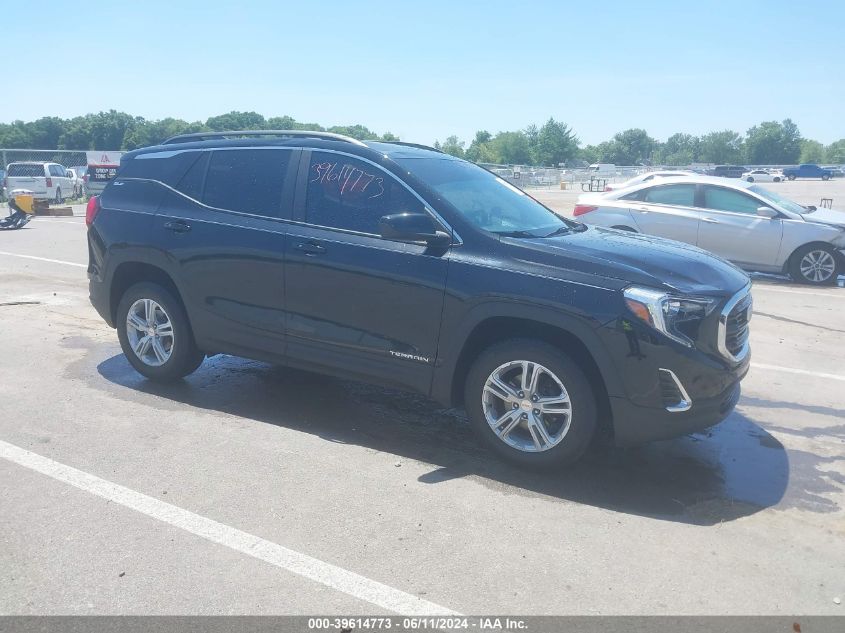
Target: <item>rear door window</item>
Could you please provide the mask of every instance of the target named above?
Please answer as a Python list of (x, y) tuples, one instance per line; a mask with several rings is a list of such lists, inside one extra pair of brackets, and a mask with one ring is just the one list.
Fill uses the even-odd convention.
[(277, 149), (239, 149), (237, 150), (217, 150), (212, 152), (205, 178), (205, 184), (202, 202), (207, 205), (216, 208), (271, 217), (279, 217), (281, 212), (283, 188), (292, 155), (292, 151)]
[(645, 202), (656, 204), (661, 204), (677, 206), (685, 206), (690, 207), (694, 206), (695, 192), (696, 185), (692, 184), (678, 184), (674, 185), (659, 185), (646, 189), (641, 199)]

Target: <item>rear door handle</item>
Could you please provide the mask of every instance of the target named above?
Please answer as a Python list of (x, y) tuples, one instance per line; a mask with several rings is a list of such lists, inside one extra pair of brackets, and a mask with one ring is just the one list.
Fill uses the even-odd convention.
[(163, 224), (164, 228), (176, 233), (183, 233), (187, 232), (191, 230), (191, 226), (187, 223), (182, 221), (169, 221)]
[(646, 207), (632, 207), (632, 209), (638, 212), (643, 213), (648, 213), (649, 211), (650, 210)]
[(307, 255), (313, 256), (314, 255), (322, 254), (326, 252), (325, 246), (313, 241), (308, 241), (306, 242), (300, 242), (296, 243), (294, 247), (295, 249), (303, 252)]
[(713, 218), (707, 217), (703, 217), (702, 220), (703, 222), (710, 223), (719, 223), (719, 221)]

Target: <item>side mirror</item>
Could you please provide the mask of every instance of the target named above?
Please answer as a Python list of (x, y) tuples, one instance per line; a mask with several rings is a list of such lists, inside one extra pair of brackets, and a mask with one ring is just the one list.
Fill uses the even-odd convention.
[(779, 215), (777, 211), (769, 207), (765, 206), (757, 207), (756, 214), (759, 216), (771, 219), (778, 217)]
[(381, 236), (386, 239), (409, 242), (424, 242), (433, 247), (448, 247), (451, 243), (451, 237), (443, 231), (437, 229), (430, 216), (419, 213), (399, 213), (383, 216), (378, 223)]

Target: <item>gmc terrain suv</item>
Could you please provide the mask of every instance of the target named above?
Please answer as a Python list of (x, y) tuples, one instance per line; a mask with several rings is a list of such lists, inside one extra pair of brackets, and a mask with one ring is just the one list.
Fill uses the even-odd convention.
[(599, 428), (621, 445), (672, 437), (715, 425), (732, 411), (749, 364), (748, 323), (751, 313), (750, 279), (736, 267), (697, 248), (662, 239), (586, 225), (564, 219), (489, 171), (426, 147), (406, 143), (364, 142), (328, 133), (275, 131), (185, 135), (124, 155), (117, 176), (87, 208), (90, 296), (97, 311), (116, 330), (126, 358), (142, 374), (152, 380), (175, 380), (194, 371), (207, 355), (225, 353), (412, 390), (448, 406), (464, 406), (478, 436), (499, 454), (527, 465), (550, 466), (576, 461)]

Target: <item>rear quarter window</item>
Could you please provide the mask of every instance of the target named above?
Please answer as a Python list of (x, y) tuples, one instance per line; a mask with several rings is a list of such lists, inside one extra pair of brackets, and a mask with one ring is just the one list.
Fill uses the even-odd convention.
[[(175, 187), (187, 171), (199, 157), (200, 151), (177, 151), (175, 152), (158, 152), (147, 154), (141, 154), (123, 161), (118, 171), (118, 175), (122, 178), (140, 178), (159, 181), (171, 187)], [(89, 170), (89, 177), (96, 180), (98, 175), (98, 166), (91, 166)], [(109, 167), (100, 167), (101, 171), (109, 170)]]

